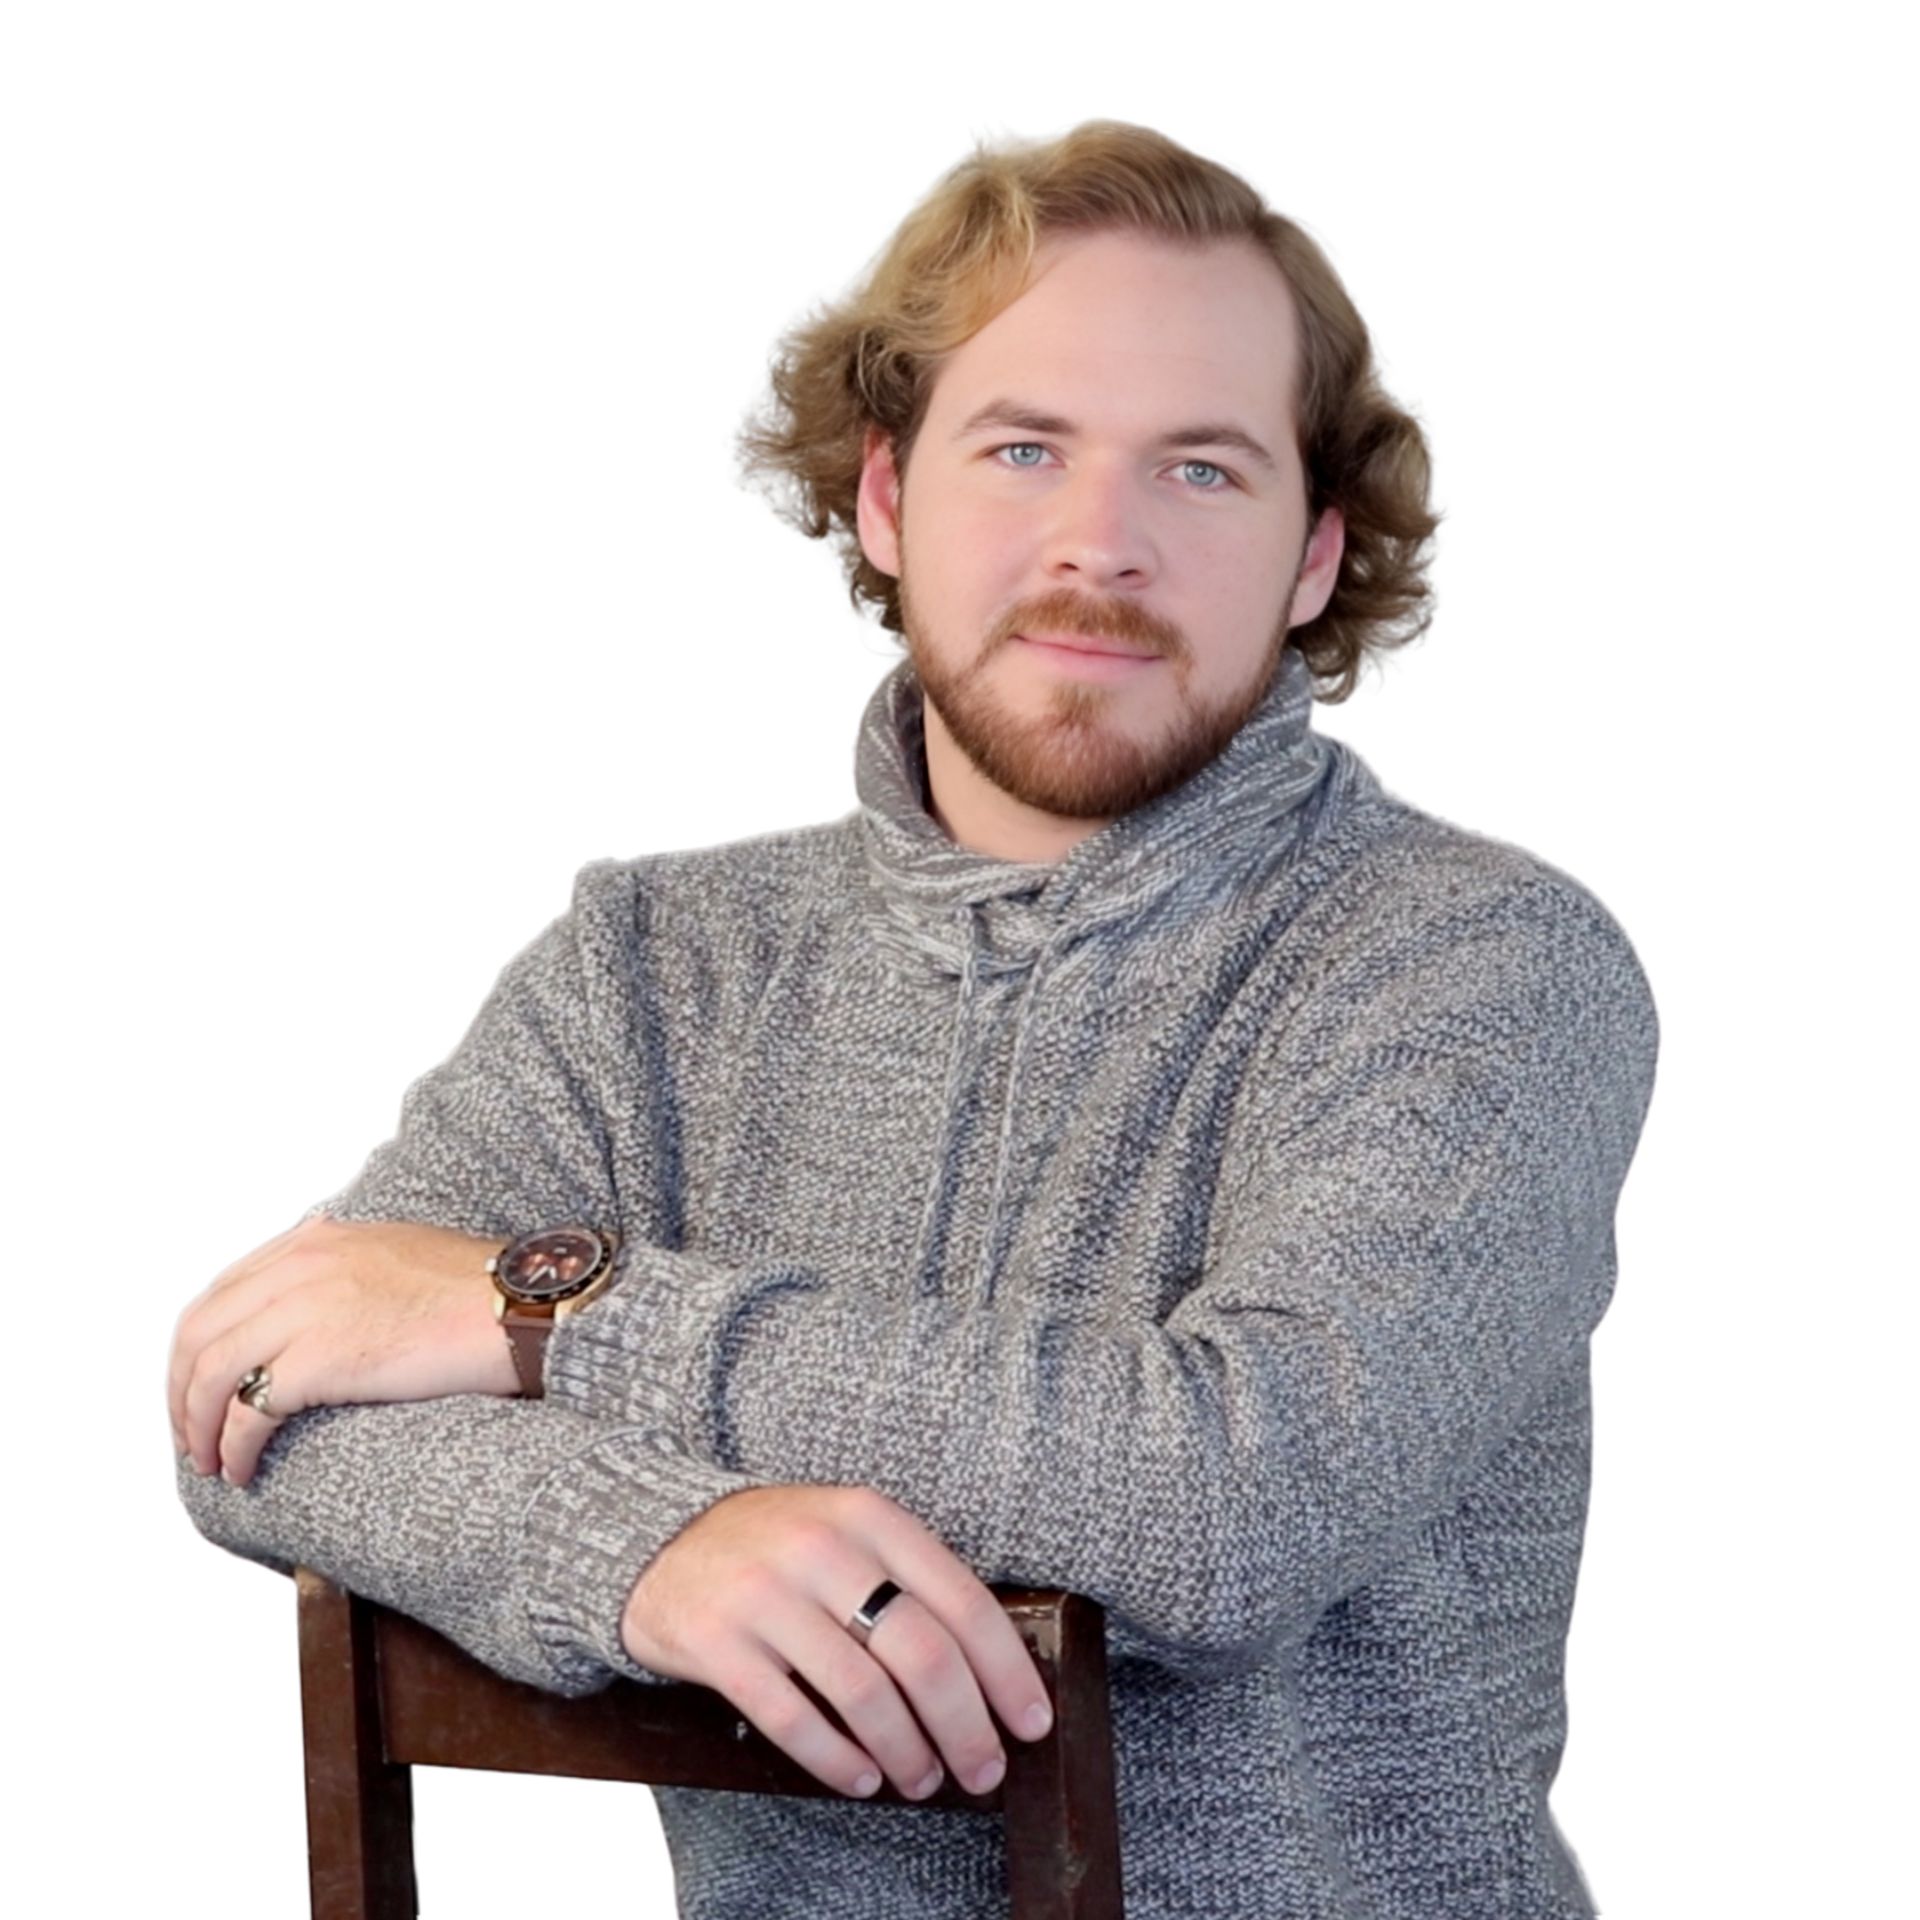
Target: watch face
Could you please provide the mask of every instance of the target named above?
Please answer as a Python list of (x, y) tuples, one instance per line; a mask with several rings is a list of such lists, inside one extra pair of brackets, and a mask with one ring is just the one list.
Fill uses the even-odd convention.
[(498, 1276), (508, 1292), (529, 1304), (565, 1300), (591, 1283), (607, 1251), (600, 1236), (588, 1229), (561, 1228), (524, 1236), (501, 1253)]

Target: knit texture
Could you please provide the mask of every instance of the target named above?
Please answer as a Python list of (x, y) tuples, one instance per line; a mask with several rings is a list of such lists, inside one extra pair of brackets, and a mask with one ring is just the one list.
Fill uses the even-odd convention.
[[(553, 1336), (543, 1403), (470, 1396), (298, 1414), (276, 1433), (246, 1490), (181, 1471), (181, 1497), (210, 1540), (283, 1569), (300, 1562), (431, 1625), (504, 1674), (568, 1695), (650, 1675), (619, 1644), (621, 1605), (654, 1555), (711, 1503), (752, 1485), (867, 1484), (912, 1510), (985, 1580), (1071, 1588), (1107, 1608), (1125, 1893), (1130, 1920), (1572, 1920), (1596, 1909), (1547, 1805), (1567, 1729), (1562, 1672), (1590, 1484), (1589, 1340), (1615, 1285), (1614, 1211), (1653, 1089), (1657, 1016), (1631, 944), (1591, 892), (1531, 853), (1439, 820), (1389, 794), (1352, 750), (1313, 731), (1306, 664), (1289, 648), (1273, 688), (1221, 757), (1177, 790), (1085, 839), (1056, 865), (1009, 864), (955, 846), (928, 812), (920, 688), (904, 660), (877, 688), (858, 736), (856, 812), (830, 824), (582, 869), (568, 910), (509, 964), (456, 1052), (407, 1091), (398, 1130), (327, 1211), (503, 1234), (573, 1218), (612, 1221), (625, 1235), (613, 1288)], [(960, 1810), (655, 1789), (687, 1920), (977, 1920), (1007, 1911), (999, 1821)]]

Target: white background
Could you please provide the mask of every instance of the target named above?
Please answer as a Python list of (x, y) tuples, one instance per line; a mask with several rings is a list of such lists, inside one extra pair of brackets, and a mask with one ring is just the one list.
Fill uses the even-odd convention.
[[(18, 1510), (5, 1595), (18, 1861), (60, 1865), (63, 1912), (114, 1914), (164, 1893), (269, 1917), (306, 1910), (292, 1586), (201, 1541), (175, 1502), (161, 1379), (175, 1314), (212, 1274), (348, 1178), (589, 858), (708, 843), (848, 810), (855, 721), (893, 646), (847, 606), (836, 561), (736, 484), (731, 444), (778, 332), (852, 280), (915, 198), (979, 136), (1053, 134), (1094, 115), (1145, 121), (1240, 171), (1322, 241), (1371, 324), (1389, 385), (1430, 428), (1443, 523), (1434, 631), (1320, 720), (1417, 805), (1540, 852), (1596, 890), (1636, 940), (1664, 1023), (1659, 1089), (1620, 1213), (1621, 1282), (1596, 1342), (1598, 1453), (1556, 1812), (1610, 1916), (1878, 1912), (1892, 1905), (1913, 1709), (1903, 1522), (1912, 1237), (1893, 1232), (1913, 1078), (1902, 999), (1913, 652), (1911, 199), (1895, 196), (1896, 52), (1854, 5), (1195, 9), (863, 6), (673, 16), (563, 5), (96, 5), (13, 5), (0, 29), (0, 616), (7, 689), (10, 1485)], [(419, 1869), (428, 1920), (572, 1910), (668, 1915), (671, 1885), (650, 1796), (634, 1787), (418, 1774)]]

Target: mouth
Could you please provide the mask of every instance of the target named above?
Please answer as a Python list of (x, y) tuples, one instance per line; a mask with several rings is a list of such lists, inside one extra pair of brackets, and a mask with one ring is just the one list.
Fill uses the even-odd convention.
[(1098, 659), (1145, 662), (1160, 658), (1156, 652), (1104, 636), (1096, 637), (1082, 634), (1047, 632), (1015, 635), (1018, 642), (1052, 653), (1068, 653)]

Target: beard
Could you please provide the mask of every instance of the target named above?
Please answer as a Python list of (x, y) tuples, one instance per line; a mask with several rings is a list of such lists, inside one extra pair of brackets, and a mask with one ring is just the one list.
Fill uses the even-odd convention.
[[(1192, 648), (1178, 626), (1125, 600), (1104, 599), (1060, 589), (1017, 603), (996, 621), (973, 659), (956, 667), (929, 641), (927, 628), (912, 600), (904, 537), (900, 551), (899, 600), (905, 643), (927, 701), (935, 708), (957, 746), (985, 778), (1019, 803), (1067, 820), (1110, 820), (1148, 804), (1183, 784), (1219, 756), (1265, 697), (1280, 667), (1306, 545), (1261, 660), (1245, 682), (1205, 701), (1194, 697)], [(1028, 718), (1005, 705), (986, 678), (991, 661), (1021, 633), (1041, 630), (1115, 639), (1162, 657), (1175, 692), (1154, 738), (1137, 740), (1112, 720), (1114, 685), (1060, 679), (1050, 687), (1044, 713)]]

